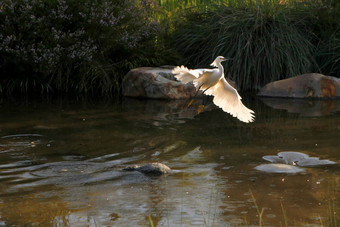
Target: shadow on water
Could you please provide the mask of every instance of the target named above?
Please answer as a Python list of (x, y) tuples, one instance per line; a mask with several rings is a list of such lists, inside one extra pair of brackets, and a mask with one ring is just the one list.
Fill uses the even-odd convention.
[[(173, 101), (124, 99), (120, 101), (105, 101), (49, 100), (45, 102), (1, 102), (0, 108), (0, 225), (4, 225), (117, 226), (144, 226), (148, 224), (147, 218), (150, 214), (154, 224), (158, 226), (193, 226), (258, 225), (259, 217), (252, 198), (253, 194), (259, 207), (263, 210), (263, 225), (277, 226), (288, 221), (289, 225), (340, 223), (335, 212), (339, 213), (340, 183), (339, 164), (313, 167), (301, 167), (305, 171), (296, 174), (268, 173), (255, 170), (256, 166), (267, 163), (262, 157), (268, 155), (275, 155), (282, 151), (294, 151), (322, 159), (328, 159), (338, 163), (340, 159), (339, 146), (340, 125), (339, 100), (324, 101), (308, 100), (262, 99), (252, 96), (245, 96), (244, 103), (256, 111), (256, 122), (245, 124), (214, 107), (209, 99), (196, 101), (191, 107), (187, 108), (188, 100)], [(134, 164), (144, 164), (152, 162), (162, 162), (173, 169), (173, 173), (159, 177), (149, 177), (137, 172), (121, 171), (125, 167)], [(207, 107), (198, 115), (197, 110), (202, 101)]]

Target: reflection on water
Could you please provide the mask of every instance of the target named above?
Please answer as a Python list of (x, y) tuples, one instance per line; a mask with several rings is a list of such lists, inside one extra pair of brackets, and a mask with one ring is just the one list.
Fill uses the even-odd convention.
[[(294, 151), (340, 163), (339, 145), (340, 125), (339, 101), (332, 99), (329, 103), (313, 100), (313, 105), (302, 100), (268, 99), (258, 99), (254, 97), (244, 97), (245, 104), (256, 111), (256, 122), (245, 124), (209, 104), (210, 100), (204, 100), (206, 109), (197, 116), (197, 108), (202, 100), (197, 100), (197, 104), (187, 108), (188, 100), (173, 101), (125, 99), (121, 101), (89, 102), (62, 100), (50, 100), (42, 102), (2, 102), (0, 108), (0, 225), (87, 226), (147, 226), (149, 214), (156, 226), (217, 226), (258, 225), (259, 219), (252, 195), (263, 214), (264, 226), (285, 225), (285, 220), (290, 225), (323, 225), (339, 223), (340, 173), (339, 164), (306, 168), (304, 172), (295, 174), (258, 172), (254, 167), (268, 163), (261, 158), (266, 155), (274, 155), (282, 151)], [(162, 162), (175, 170), (169, 176), (149, 177), (137, 172), (120, 171), (128, 165), (149, 163)]]
[(291, 99), (265, 98), (261, 98), (261, 101), (267, 105), (275, 109), (282, 109), (287, 111), (290, 113), (297, 113), (302, 116), (317, 117), (322, 116), (326, 116), (335, 112), (340, 111), (340, 99), (327, 99), (323, 100), (313, 99)]

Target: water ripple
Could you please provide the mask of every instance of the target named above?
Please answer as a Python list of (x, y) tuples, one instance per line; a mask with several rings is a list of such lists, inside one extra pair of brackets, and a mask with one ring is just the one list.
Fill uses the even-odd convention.
[(2, 136), (1, 139), (9, 138), (13, 138), (17, 139), (15, 138), (30, 137), (41, 137), (44, 135), (38, 134), (17, 134), (13, 135), (10, 135)]

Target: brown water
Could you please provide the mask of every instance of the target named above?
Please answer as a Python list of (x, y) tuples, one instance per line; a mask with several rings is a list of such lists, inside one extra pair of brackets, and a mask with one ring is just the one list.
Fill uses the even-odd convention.
[[(305, 168), (305, 173), (293, 174), (280, 174), (259, 172), (253, 168), (267, 162), (261, 158), (265, 155), (275, 155), (281, 151), (298, 151), (322, 159), (328, 159), (340, 163), (340, 101), (312, 101), (273, 99), (263, 99), (248, 96), (243, 101), (256, 112), (256, 123), (245, 124), (212, 107), (196, 116), (195, 106), (186, 109), (187, 100), (175, 102), (125, 99), (119, 102), (112, 101), (102, 102), (53, 100), (37, 101), (1, 101), (0, 106), (0, 226), (149, 226), (149, 215), (156, 226), (258, 226), (261, 219), (263, 226), (295, 226), (340, 226), (340, 164)], [(174, 170), (170, 175), (158, 177), (149, 177), (137, 172), (125, 172), (120, 170), (129, 165), (150, 163), (162, 162)]]

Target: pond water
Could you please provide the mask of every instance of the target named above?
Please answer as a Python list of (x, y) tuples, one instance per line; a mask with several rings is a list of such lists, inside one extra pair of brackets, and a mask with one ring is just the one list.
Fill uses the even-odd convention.
[[(209, 104), (209, 100), (204, 100), (207, 109), (197, 115), (197, 104), (187, 108), (188, 100), (172, 101), (126, 99), (118, 101), (101, 101), (53, 99), (39, 101), (25, 100), (0, 101), (0, 226), (149, 226), (149, 219), (156, 226), (309, 226), (335, 226), (340, 223), (340, 100), (325, 101), (282, 99), (260, 99), (252, 94), (243, 98), (245, 104), (256, 112), (256, 122), (249, 124), (243, 123)], [(269, 163), (261, 157), (285, 151), (301, 152), (310, 156), (333, 161), (338, 164), (300, 168), (305, 170), (296, 174), (261, 172), (254, 167)], [(131, 165), (142, 165), (153, 162), (162, 162), (174, 170), (166, 176), (146, 176), (138, 172), (126, 172), (121, 169)]]

